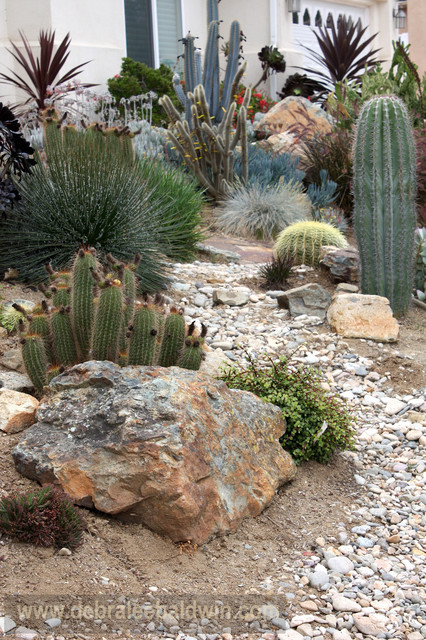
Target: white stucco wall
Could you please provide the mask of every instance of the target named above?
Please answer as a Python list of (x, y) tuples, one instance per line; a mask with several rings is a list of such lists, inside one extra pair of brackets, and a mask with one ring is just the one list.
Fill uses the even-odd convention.
[[(80, 81), (98, 84), (105, 89), (107, 79), (120, 71), (121, 59), (126, 53), (124, 10), (124, 0), (73, 0), (69, 2), (62, 0), (0, 0), (0, 71), (5, 72), (10, 68), (19, 73), (19, 67), (5, 49), (10, 47), (9, 41), (13, 40), (16, 44), (20, 44), (19, 30), (23, 31), (33, 46), (37, 44), (40, 29), (52, 29), (56, 31), (56, 40), (58, 44), (69, 31), (71, 35), (71, 51), (65, 70), (90, 60), (79, 77)], [(0, 83), (0, 100), (14, 102), (18, 97), (15, 91), (7, 85)]]

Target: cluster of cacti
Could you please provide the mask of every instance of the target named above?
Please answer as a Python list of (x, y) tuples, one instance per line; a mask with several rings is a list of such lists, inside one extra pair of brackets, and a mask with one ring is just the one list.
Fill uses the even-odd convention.
[(426, 300), (426, 228), (418, 228), (416, 231), (416, 241), (417, 245), (416, 256), (415, 283), (416, 296), (420, 301), (425, 302)]
[(370, 99), (362, 108), (356, 130), (353, 153), (354, 226), (360, 255), (361, 277), (361, 289), (364, 294), (374, 294), (387, 297), (395, 314), (399, 315), (406, 312), (411, 299), (414, 275), (416, 212), (415, 208), (416, 186), (416, 168), (414, 140), (409, 114), (403, 102), (394, 96), (381, 96)]
[(102, 267), (97, 260), (95, 250), (81, 248), (75, 258), (71, 271), (55, 272), (50, 265), (45, 266), (50, 279), (49, 286), (40, 285), (40, 289), (51, 302), (52, 306), (45, 300), (29, 314), (17, 304), (17, 310), (26, 315), (26, 324), (22, 319), (20, 324), (23, 361), (36, 390), (40, 391), (55, 376), (69, 366), (92, 359), (114, 361), (122, 366), (137, 365), (180, 366), (187, 369), (199, 369), (203, 355), (203, 347), (206, 329), (203, 325), (200, 335), (195, 329), (195, 325), (186, 326), (183, 311), (172, 307), (168, 313), (162, 297), (158, 295), (151, 300), (145, 294), (142, 304), (136, 301), (136, 271), (140, 256), (136, 256), (132, 264), (123, 264), (110, 255), (106, 256), (107, 263)]
[(338, 229), (331, 225), (325, 223), (313, 221), (303, 221), (291, 225), (284, 230), (278, 237), (274, 247), (276, 255), (280, 258), (292, 258), (295, 264), (303, 264), (311, 266), (318, 265), (320, 258), (320, 250), (322, 246), (329, 245), (344, 248), (348, 246), (346, 239)]
[(235, 129), (234, 124), (236, 105), (234, 100), (240, 81), (245, 69), (245, 65), (238, 67), (242, 35), (239, 23), (235, 20), (231, 26), (228, 58), (223, 86), (220, 85), (218, 14), (217, 0), (208, 0), (208, 38), (205, 55), (204, 71), (201, 70), (201, 52), (194, 47), (194, 37), (188, 34), (184, 41), (185, 94), (177, 74), (174, 78), (175, 90), (185, 109), (186, 119), (183, 119), (168, 96), (164, 96), (159, 100), (172, 123), (169, 127), (169, 136), (173, 144), (185, 163), (195, 175), (200, 185), (212, 198), (216, 199), (225, 196), (234, 180), (233, 167), (235, 147), (240, 144), (243, 167), (242, 182), (246, 184), (248, 171), (246, 122), (248, 106), (251, 94), (250, 88), (246, 90), (244, 101), (239, 110)]

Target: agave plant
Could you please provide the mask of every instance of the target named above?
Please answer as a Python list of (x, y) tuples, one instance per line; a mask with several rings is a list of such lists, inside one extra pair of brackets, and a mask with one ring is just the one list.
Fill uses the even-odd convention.
[(310, 54), (311, 58), (323, 68), (325, 72), (315, 69), (303, 68), (303, 70), (320, 78), (324, 85), (330, 87), (346, 79), (358, 82), (366, 68), (370, 71), (379, 61), (374, 56), (380, 49), (368, 50), (368, 45), (376, 38), (377, 33), (366, 39), (362, 39), (368, 27), (362, 28), (360, 20), (354, 24), (343, 17), (337, 24), (337, 30), (332, 18), (330, 27), (319, 27), (319, 33), (313, 31), (322, 53), (315, 52), (305, 45), (304, 47)]
[[(0, 73), (0, 79), (6, 84), (12, 85), (28, 95), (28, 99), (21, 104), (25, 105), (33, 101), (37, 104), (38, 110), (43, 110), (46, 106), (46, 99), (54, 95), (55, 87), (67, 83), (81, 73), (81, 68), (89, 62), (81, 63), (62, 75), (62, 71), (69, 56), (70, 34), (67, 34), (54, 52), (55, 44), (55, 32), (41, 30), (39, 36), (40, 57), (35, 57), (34, 53), (28, 40), (23, 32), (19, 31), (24, 47), (24, 52), (11, 40), (13, 50), (7, 49), (25, 73), (24, 77), (11, 70), (11, 75)], [(61, 94), (66, 93), (67, 88), (61, 88)], [(83, 84), (84, 88), (95, 85)]]

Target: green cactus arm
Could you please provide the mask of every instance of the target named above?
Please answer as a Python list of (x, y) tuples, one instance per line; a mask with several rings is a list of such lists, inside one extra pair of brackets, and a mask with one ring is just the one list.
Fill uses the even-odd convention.
[(113, 362), (117, 362), (119, 354), (119, 340), (123, 317), (123, 288), (119, 280), (112, 281), (108, 280), (102, 283), (102, 286), (95, 315), (92, 345), (92, 352), (94, 360), (109, 360)]
[(175, 310), (170, 312), (165, 321), (164, 329), (158, 361), (159, 366), (165, 367), (172, 366), (176, 364), (182, 349), (185, 336), (185, 322), (182, 310), (178, 312)]
[(51, 330), (54, 353), (58, 364), (66, 366), (72, 366), (78, 362), (77, 348), (74, 337), (70, 314), (70, 308), (60, 307), (62, 308), (54, 310), (50, 317)]
[(97, 268), (98, 264), (93, 251), (89, 251), (82, 248), (78, 252), (73, 264), (72, 273), (72, 292), (71, 296), (72, 322), (80, 358), (83, 362), (88, 359), (95, 311), (93, 286), (94, 286), (92, 271)]
[(48, 381), (47, 378), (47, 367), (48, 365), (42, 337), (34, 335), (27, 335), (21, 339), (21, 341), (23, 362), (28, 375), (37, 391), (41, 392)]
[(208, 0), (207, 5), (207, 22), (208, 26), (212, 21), (217, 21), (219, 20), (218, 9), (218, 0)]
[(231, 99), (233, 97), (231, 92), (238, 69), (238, 62), (240, 53), (241, 31), (240, 25), (238, 21), (233, 21), (231, 25), (229, 43), (229, 50), (228, 61), (225, 76), (221, 99), (219, 107), (215, 115), (217, 122), (221, 122)]

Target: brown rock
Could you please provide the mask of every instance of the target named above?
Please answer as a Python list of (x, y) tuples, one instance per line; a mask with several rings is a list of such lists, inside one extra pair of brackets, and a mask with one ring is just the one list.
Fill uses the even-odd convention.
[(358, 282), (359, 278), (359, 254), (357, 249), (353, 247), (342, 249), (331, 246), (323, 246), (320, 250), (320, 263), (321, 267), (328, 269), (336, 282), (346, 282), (344, 283)]
[(290, 133), (297, 138), (301, 138), (312, 139), (316, 134), (327, 135), (333, 130), (333, 125), (331, 120), (324, 110), (319, 106), (302, 97), (291, 96), (282, 100), (269, 110), (261, 120), (253, 127), (259, 138), (280, 134), (284, 132)]
[(39, 402), (34, 397), (27, 394), (7, 389), (0, 389), (0, 429), (7, 433), (17, 433), (34, 424), (35, 420), (35, 415)]
[(271, 135), (267, 139), (259, 141), (258, 145), (260, 146), (274, 155), (278, 155), (286, 153), (290, 153), (294, 157), (298, 157), (301, 163), (306, 162), (306, 155), (303, 146), (299, 137), (289, 132), (282, 132), (282, 133)]
[(332, 331), (344, 337), (363, 338), (383, 342), (394, 342), (398, 340), (399, 326), (392, 313), (388, 299), (380, 296), (356, 294), (340, 294), (334, 298), (327, 312), (327, 320)]
[(41, 482), (58, 482), (76, 502), (112, 514), (130, 512), (133, 519), (176, 541), (189, 540), (199, 544), (214, 536), (234, 531), (244, 517), (258, 515), (272, 499), (277, 488), (296, 474), (293, 461), (277, 441), (286, 428), (280, 410), (248, 392), (229, 390), (225, 384), (205, 374), (177, 368), (131, 367), (122, 368), (110, 362), (88, 362), (74, 367), (51, 382), (49, 393), (42, 400), (37, 414), (39, 423), (28, 430), (13, 454), (16, 467), (23, 475)]
[(5, 368), (13, 370), (23, 370), (23, 363), (22, 356), (20, 348), (15, 348), (9, 350), (4, 353), (0, 360), (0, 364), (4, 366)]

